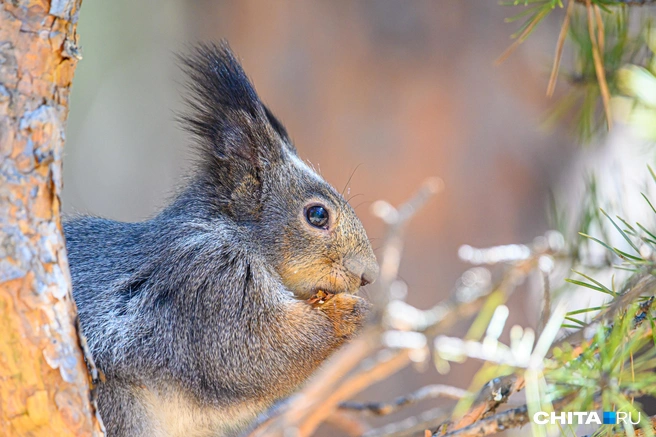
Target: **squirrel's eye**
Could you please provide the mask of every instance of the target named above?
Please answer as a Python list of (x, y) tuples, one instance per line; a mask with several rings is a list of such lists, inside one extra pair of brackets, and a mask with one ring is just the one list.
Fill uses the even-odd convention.
[(319, 205), (315, 205), (308, 208), (306, 212), (306, 218), (309, 223), (313, 226), (320, 228), (326, 228), (329, 220), (329, 216), (328, 212), (324, 207)]

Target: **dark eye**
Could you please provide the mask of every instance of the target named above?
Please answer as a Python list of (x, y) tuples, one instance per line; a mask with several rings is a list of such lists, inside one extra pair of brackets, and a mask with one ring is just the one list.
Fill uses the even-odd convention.
[(313, 226), (320, 228), (326, 228), (329, 220), (329, 216), (328, 212), (324, 207), (319, 205), (309, 207), (306, 211), (306, 218), (309, 223)]

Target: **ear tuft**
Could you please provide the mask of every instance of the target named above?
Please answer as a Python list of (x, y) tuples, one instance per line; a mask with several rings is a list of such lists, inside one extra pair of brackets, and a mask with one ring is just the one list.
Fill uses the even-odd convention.
[(190, 80), (187, 86), (189, 92), (185, 99), (191, 113), (181, 117), (184, 126), (203, 143), (209, 142), (211, 146), (215, 147), (235, 134), (235, 129), (247, 125), (260, 124), (267, 120), (265, 109), (243, 69), (226, 42), (222, 40), (221, 44), (202, 44), (195, 47), (189, 55), (179, 55), (180, 64)]

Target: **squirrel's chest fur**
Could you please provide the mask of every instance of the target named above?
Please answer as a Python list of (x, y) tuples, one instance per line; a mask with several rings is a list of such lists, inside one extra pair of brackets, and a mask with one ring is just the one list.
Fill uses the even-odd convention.
[(207, 406), (202, 406), (180, 393), (164, 394), (142, 387), (138, 396), (141, 398), (150, 420), (149, 427), (153, 437), (209, 437), (219, 435), (234, 435), (246, 424), (255, 418), (264, 406), (257, 402), (246, 402), (228, 407), (218, 408)]

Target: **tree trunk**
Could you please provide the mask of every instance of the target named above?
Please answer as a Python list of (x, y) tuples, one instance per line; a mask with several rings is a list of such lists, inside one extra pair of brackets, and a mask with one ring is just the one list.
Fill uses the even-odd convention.
[(60, 218), (60, 195), (62, 187), (62, 154), (71, 83), (78, 56), (75, 30), (81, 0), (0, 0), (0, 436), (73, 436), (102, 435), (90, 399), (89, 380), (75, 328), (76, 309), (71, 296), (71, 285)]

